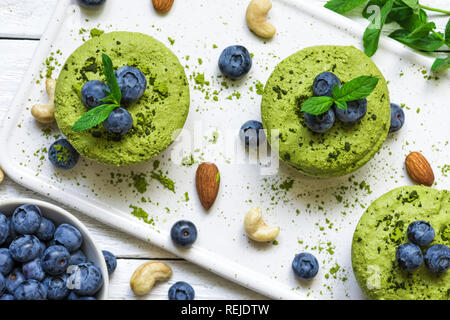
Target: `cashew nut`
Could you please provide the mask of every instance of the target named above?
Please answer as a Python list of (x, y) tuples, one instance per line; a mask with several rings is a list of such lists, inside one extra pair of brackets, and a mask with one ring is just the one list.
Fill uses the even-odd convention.
[(250, 239), (261, 242), (273, 241), (278, 235), (280, 231), (280, 227), (273, 227), (267, 226), (262, 217), (262, 212), (260, 207), (253, 207), (247, 214), (244, 221), (244, 225), (245, 231)]
[(4, 179), (4, 173), (2, 169), (0, 167), (0, 183), (2, 183)]
[(247, 24), (250, 30), (254, 32), (257, 35), (263, 38), (271, 38), (275, 35), (276, 29), (267, 19), (267, 15), (268, 11), (272, 8), (272, 4), (271, 0), (252, 0), (249, 4), (247, 9), (246, 16)]
[(130, 280), (130, 284), (131, 288), (136, 295), (144, 295), (148, 293), (152, 288), (157, 280), (168, 280), (172, 274), (172, 270), (169, 266), (161, 262), (155, 261), (153, 262), (148, 262), (138, 267), (133, 274)]
[(32, 107), (31, 112), (33, 116), (38, 122), (43, 123), (51, 123), (55, 121), (55, 117), (54, 110), (55, 112), (54, 104), (55, 94), (56, 80), (48, 78), (46, 80), (46, 91), (50, 102), (46, 105), (37, 104)]

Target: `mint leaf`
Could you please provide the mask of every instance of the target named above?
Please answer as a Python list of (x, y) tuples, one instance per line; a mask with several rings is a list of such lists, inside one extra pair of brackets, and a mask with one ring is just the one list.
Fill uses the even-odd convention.
[(404, 4), (412, 9), (413, 9), (414, 13), (417, 14), (420, 12), (421, 8), (418, 0), (402, 0), (401, 2), (405, 3)]
[(338, 101), (342, 103), (344, 102), (357, 100), (365, 98), (369, 96), (378, 84), (379, 79), (375, 77), (367, 76), (360, 76), (346, 83), (340, 88), (337, 85), (333, 90), (333, 98)]
[(315, 115), (319, 115), (328, 111), (331, 106), (333, 105), (334, 101), (332, 97), (324, 96), (321, 96), (317, 97), (311, 97), (304, 102), (301, 108), (301, 111), (311, 114)]
[(449, 19), (446, 26), (445, 31), (445, 40), (448, 42), (446, 43), (450, 43), (450, 19)]
[(361, 5), (368, 1), (366, 0), (330, 0), (332, 1), (328, 1), (325, 5), (325, 8), (329, 9), (338, 13), (341, 14), (347, 13), (349, 11), (356, 8)]
[(434, 62), (431, 68), (432, 73), (433, 72), (450, 68), (450, 55), (449, 55), (445, 58), (437, 58)]
[(73, 125), (72, 130), (80, 132), (91, 128), (97, 125), (106, 120), (111, 112), (120, 105), (110, 104), (104, 104), (94, 108), (87, 112)]
[(347, 110), (347, 108), (348, 108), (346, 103), (345, 101), (335, 100), (335, 103), (338, 108), (345, 110)]
[[(104, 67), (103, 70), (106, 77), (106, 81), (111, 91), (109, 96), (108, 96), (104, 99), (102, 101), (108, 99), (109, 103), (113, 99), (115, 104), (119, 104), (120, 106), (121, 98), (121, 93), (116, 77), (115, 77), (113, 65), (111, 59), (106, 54), (102, 53), (102, 58)], [(108, 98), (111, 97), (113, 98), (111, 99)]]
[(417, 50), (420, 50), (430, 52), (436, 51), (444, 45), (444, 41), (436, 35), (432, 33), (420, 38), (411, 38), (408, 31), (403, 29), (399, 29), (391, 33), (389, 36), (394, 39), (402, 43), (407, 46)]
[(381, 29), (382, 29), (386, 21), (387, 17), (391, 11), (395, 0), (387, 0), (381, 9), (379, 14), (374, 17), (364, 33), (363, 38), (364, 51), (366, 55), (370, 57), (374, 55), (377, 49), (381, 33)]
[(425, 37), (428, 35), (429, 35), (430, 31), (434, 30), (436, 27), (435, 23), (433, 22), (428, 22), (430, 23), (426, 23), (420, 26), (411, 32), (406, 38), (414, 40), (415, 39), (417, 39)]

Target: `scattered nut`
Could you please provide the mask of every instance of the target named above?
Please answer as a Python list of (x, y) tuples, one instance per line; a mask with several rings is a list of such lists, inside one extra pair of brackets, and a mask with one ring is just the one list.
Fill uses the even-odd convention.
[(4, 173), (2, 169), (0, 167), (0, 184), (3, 182), (4, 178)]
[(273, 227), (267, 226), (262, 217), (262, 212), (260, 207), (253, 207), (247, 214), (244, 221), (244, 225), (245, 231), (250, 239), (261, 242), (273, 241), (278, 235), (280, 231), (280, 227)]
[(33, 116), (38, 122), (46, 124), (47, 123), (51, 123), (55, 121), (55, 117), (54, 110), (55, 112), (54, 104), (56, 81), (56, 80), (48, 78), (46, 80), (46, 91), (48, 95), (49, 101), (48, 105), (43, 105), (37, 104), (32, 107), (31, 112)]
[(427, 186), (432, 186), (434, 182), (435, 177), (432, 169), (429, 163), (426, 159), (421, 153), (417, 152), (412, 152), (405, 158), (405, 163), (406, 169), (411, 179), (420, 184)]
[(247, 24), (250, 30), (254, 32), (257, 35), (263, 38), (271, 38), (276, 34), (276, 29), (273, 24), (267, 21), (267, 15), (268, 11), (272, 8), (272, 4), (271, 0), (252, 0), (249, 4), (247, 9), (246, 16)]
[(152, 0), (153, 5), (156, 11), (160, 12), (161, 13), (167, 13), (171, 8), (174, 2), (174, 0)]
[(216, 165), (212, 163), (207, 163), (205, 162), (200, 165), (197, 170), (196, 175), (196, 186), (198, 195), (201, 203), (203, 207), (207, 210), (213, 205), (218, 194), (220, 183), (220, 174), (218, 169)]
[(148, 262), (138, 267), (133, 274), (130, 280), (130, 284), (131, 288), (136, 295), (144, 295), (148, 293), (152, 288), (157, 280), (168, 280), (172, 275), (172, 270), (169, 266), (161, 262), (155, 261), (153, 262)]

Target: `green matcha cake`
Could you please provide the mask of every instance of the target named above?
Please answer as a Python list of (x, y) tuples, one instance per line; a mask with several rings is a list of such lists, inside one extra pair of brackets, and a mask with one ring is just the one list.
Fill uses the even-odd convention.
[(424, 265), (414, 272), (408, 272), (400, 269), (396, 260), (396, 249), (399, 245), (409, 242), (407, 236), (407, 229), (410, 223), (420, 220), (429, 222), (434, 229), (436, 234), (434, 240), (430, 245), (439, 244), (450, 245), (450, 192), (438, 190), (422, 186), (409, 186), (395, 189), (383, 195), (371, 204), (361, 218), (354, 233), (352, 247), (352, 264), (354, 273), (360, 286), (367, 296), (373, 299), (399, 300), (450, 299), (450, 271), (439, 274), (433, 273)]
[[(83, 156), (101, 163), (118, 166), (124, 166), (146, 161), (156, 156), (169, 146), (174, 140), (179, 129), (183, 128), (188, 114), (190, 100), (188, 83), (184, 69), (174, 54), (162, 43), (147, 35), (139, 33), (123, 32), (112, 32), (94, 38), (86, 42), (73, 52), (64, 65), (57, 81), (55, 96), (55, 114), (58, 126), (76, 150)], [(81, 100), (81, 88), (87, 81), (94, 80), (106, 81), (102, 69), (102, 53), (107, 54), (111, 59), (116, 69), (126, 65), (136, 67), (146, 75), (147, 87), (142, 97), (137, 101), (126, 106), (133, 119), (133, 127), (126, 135), (119, 139), (109, 134), (101, 125), (82, 132), (76, 132), (71, 129), (74, 124), (88, 109)]]
[[(327, 177), (340, 176), (353, 172), (369, 161), (380, 148), (387, 136), (390, 125), (390, 103), (389, 94), (385, 79), (374, 63), (362, 52), (354, 47), (346, 46), (317, 46), (304, 49), (293, 54), (278, 64), (265, 85), (261, 108), (263, 127), (268, 130), (269, 143), (273, 138), (278, 138), (279, 146), (279, 158), (306, 175), (318, 177)], [(377, 77), (379, 81), (375, 89), (367, 99), (367, 113), (362, 120), (355, 124), (345, 124), (337, 120), (332, 128), (328, 132), (317, 134), (308, 129), (304, 120), (304, 114), (300, 110), (301, 106), (308, 98), (313, 96), (312, 85), (316, 76), (325, 71), (332, 72), (344, 83), (362, 75)], [(280, 130), (276, 137), (272, 137), (272, 130)]]

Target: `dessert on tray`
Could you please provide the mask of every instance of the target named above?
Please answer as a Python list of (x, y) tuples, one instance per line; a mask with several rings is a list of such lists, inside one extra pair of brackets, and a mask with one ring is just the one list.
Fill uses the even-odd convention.
[(445, 190), (441, 191), (423, 186), (409, 186), (395, 189), (383, 195), (371, 204), (361, 218), (354, 233), (352, 247), (352, 259), (353, 271), (360, 286), (367, 296), (373, 299), (394, 299), (407, 300), (439, 299), (446, 300), (450, 298), (449, 294), (450, 274), (447, 270), (450, 263), (450, 250), (448, 246), (450, 242), (450, 192)]
[[(361, 167), (374, 156), (385, 140), (389, 130), (391, 117), (389, 94), (385, 79), (375, 64), (362, 51), (350, 46), (315, 46), (298, 51), (278, 64), (265, 85), (261, 108), (263, 126), (267, 131), (270, 143), (272, 134), (278, 134), (279, 150), (279, 157), (292, 167), (309, 176), (322, 177), (341, 176), (352, 172)], [(334, 105), (324, 114), (308, 119), (302, 107), (309, 98), (316, 96), (331, 96), (331, 89), (342, 86), (354, 79), (363, 76), (369, 79), (377, 77), (378, 81), (367, 98), (347, 102), (348, 112), (338, 108)], [(322, 92), (326, 85), (330, 86), (329, 92)]]
[[(146, 161), (156, 156), (170, 145), (176, 137), (177, 130), (182, 129), (187, 117), (190, 103), (188, 82), (183, 68), (174, 54), (160, 42), (145, 34), (128, 32), (111, 32), (92, 39), (83, 44), (68, 58), (57, 80), (55, 96), (55, 116), (59, 127), (72, 145), (82, 156), (108, 165), (125, 166)], [(85, 130), (73, 130), (75, 123), (90, 110), (103, 104), (96, 95), (109, 91), (103, 70), (102, 55), (107, 55), (112, 62), (122, 94), (120, 105), (104, 123)]]

